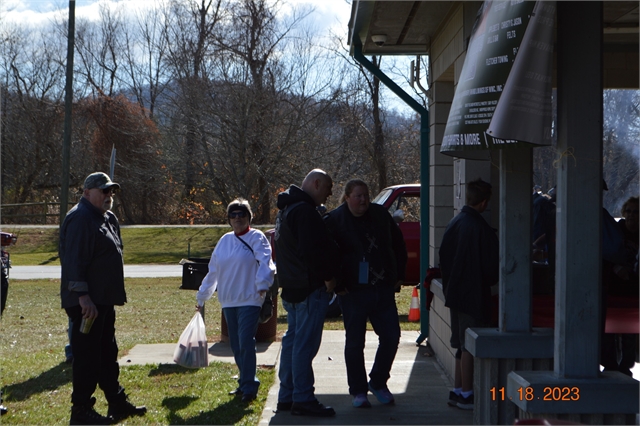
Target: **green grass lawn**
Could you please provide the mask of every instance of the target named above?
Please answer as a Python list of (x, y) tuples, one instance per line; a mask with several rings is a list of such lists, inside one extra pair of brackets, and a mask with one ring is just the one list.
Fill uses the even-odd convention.
[[(121, 228), (124, 247), (124, 260), (126, 264), (177, 264), (182, 258), (193, 257), (209, 257), (220, 237), (232, 229), (226, 226), (186, 227), (152, 227), (148, 228), (126, 227)], [(9, 248), (13, 265), (42, 265), (59, 264), (58, 253), (58, 228), (29, 228), (16, 225), (4, 225), (1, 230), (18, 235), (17, 243)], [(255, 227), (262, 230), (273, 228), (272, 224)]]
[[(71, 381), (71, 365), (64, 363), (64, 347), (67, 342), (67, 318), (60, 306), (58, 280), (11, 281), (6, 310), (0, 322), (1, 336), (0, 357), (3, 361), (0, 367), (5, 404), (10, 412), (2, 418), (2, 424), (36, 424), (41, 425), (68, 424), (70, 411)], [(254, 425), (258, 423), (269, 389), (274, 380), (274, 370), (260, 369), (258, 376), (262, 383), (257, 400), (247, 406), (226, 393), (237, 385), (233, 377), (237, 372), (236, 365), (227, 363), (214, 363), (207, 368), (192, 370), (173, 365), (125, 366), (121, 368), (120, 380), (135, 404), (146, 404), (149, 411), (145, 417), (127, 419), (126, 424), (235, 424)], [(175, 278), (160, 279), (128, 279), (126, 283), (129, 303), (117, 309), (116, 335), (121, 356), (138, 343), (176, 342), (195, 311), (195, 291), (179, 290), (180, 281)], [(207, 304), (207, 334), (210, 342), (219, 340), (221, 313), (216, 299)], [(96, 409), (105, 415), (107, 407), (103, 394), (98, 389)]]
[[(68, 424), (70, 411), (71, 381), (71, 365), (64, 363), (64, 347), (67, 341), (67, 316), (60, 307), (59, 280), (43, 280), (11, 281), (6, 309), (0, 323), (2, 342), (0, 346), (0, 381), (9, 413), (1, 418), (2, 424), (30, 424), (43, 425)], [(171, 365), (122, 366), (120, 380), (135, 404), (146, 404), (148, 411), (147, 416), (127, 419), (125, 424), (222, 424), (255, 425), (259, 422), (269, 389), (274, 382), (275, 370), (261, 369), (258, 373), (261, 384), (257, 400), (247, 406), (226, 393), (237, 385), (233, 377), (238, 372), (235, 364), (215, 362), (207, 368), (193, 370)], [(180, 278), (146, 279), (126, 279), (128, 302), (124, 307), (117, 307), (116, 336), (122, 357), (136, 344), (176, 342), (195, 311), (195, 291), (179, 290)], [(221, 312), (215, 296), (207, 305), (206, 320), (209, 343), (219, 341)], [(419, 330), (419, 323), (406, 322), (411, 299), (411, 287), (406, 287), (396, 296), (403, 330)], [(286, 330), (286, 314), (280, 305), (278, 312), (278, 334)], [(103, 394), (98, 389), (96, 410), (105, 415), (107, 407)], [(325, 321), (325, 329), (343, 329), (341, 317)]]

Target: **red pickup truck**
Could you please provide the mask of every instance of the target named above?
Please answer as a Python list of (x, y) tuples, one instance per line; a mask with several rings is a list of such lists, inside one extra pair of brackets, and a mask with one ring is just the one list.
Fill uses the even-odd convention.
[(422, 281), (420, 275), (420, 184), (393, 185), (384, 189), (371, 201), (383, 206), (388, 209), (390, 213), (398, 224), (403, 234), (408, 254), (408, 260), (406, 270), (405, 284), (410, 285), (414, 285), (418, 284)]

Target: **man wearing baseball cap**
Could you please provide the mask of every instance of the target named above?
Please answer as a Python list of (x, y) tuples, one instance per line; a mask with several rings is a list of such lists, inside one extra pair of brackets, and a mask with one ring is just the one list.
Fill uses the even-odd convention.
[[(70, 425), (86, 424), (101, 425), (117, 422), (132, 415), (144, 415), (147, 407), (137, 407), (130, 403), (118, 380), (119, 368), (117, 361), (118, 348), (115, 338), (115, 305), (124, 305), (126, 301), (123, 267), (123, 248), (118, 219), (111, 211), (114, 193), (121, 187), (104, 173), (96, 171), (85, 178), (82, 198), (66, 215), (60, 231), (59, 254), (62, 267), (61, 288), (61, 304), (71, 321), (71, 344), (73, 352), (72, 403)], [(93, 409), (96, 399), (92, 396), (98, 385), (103, 390), (109, 406), (107, 416), (100, 415)]]

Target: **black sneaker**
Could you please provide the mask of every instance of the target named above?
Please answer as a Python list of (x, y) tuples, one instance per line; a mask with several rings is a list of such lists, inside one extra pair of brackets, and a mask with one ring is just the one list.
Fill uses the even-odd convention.
[(457, 403), (457, 407), (461, 409), (468, 410), (473, 410), (474, 408), (474, 395), (472, 394), (465, 398), (461, 394)]
[(117, 402), (109, 403), (108, 413), (107, 415), (113, 418), (117, 422), (123, 419), (133, 416), (142, 416), (147, 412), (147, 408), (144, 406), (136, 406), (131, 403), (125, 398), (124, 400)]
[(249, 403), (256, 399), (256, 394), (250, 394), (246, 393), (248, 394), (243, 394), (241, 401), (243, 403)]
[(0, 415), (4, 415), (7, 414), (8, 410), (7, 409), (2, 403), (3, 403), (3, 397), (2, 399), (3, 394), (1, 389), (0, 391)]
[(457, 407), (457, 403), (462, 400), (462, 396), (457, 394), (453, 391), (450, 391), (449, 394), (449, 398), (447, 404), (452, 407)]
[(95, 397), (92, 397), (88, 403), (84, 404), (74, 404), (71, 409), (70, 425), (111, 425), (113, 420), (110, 416), (105, 417), (96, 412), (93, 408), (96, 401)]
[(318, 417), (328, 417), (335, 416), (335, 410), (329, 406), (325, 406), (316, 400), (311, 402), (303, 403), (299, 403), (293, 402), (291, 409), (291, 414), (296, 415)]
[(289, 411), (290, 411), (292, 407), (293, 402), (278, 402), (277, 404), (276, 411), (274, 412)]

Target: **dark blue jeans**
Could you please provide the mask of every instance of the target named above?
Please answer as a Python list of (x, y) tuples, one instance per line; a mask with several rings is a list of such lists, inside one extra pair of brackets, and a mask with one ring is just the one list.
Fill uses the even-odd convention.
[(314, 387), (315, 379), (312, 364), (321, 344), (324, 321), (331, 296), (323, 286), (310, 294), (304, 301), (297, 303), (291, 303), (283, 300), (283, 305), (287, 313), (288, 328), (282, 339), (279, 372), (280, 385), (278, 397), (278, 402), (290, 402), (303, 403), (315, 401)]
[(229, 334), (229, 339), (236, 364), (240, 371), (238, 382), (240, 390), (245, 394), (257, 394), (260, 383), (256, 375), (256, 346), (255, 335), (257, 331), (260, 311), (262, 307), (256, 306), (244, 306), (238, 307), (222, 308), (226, 320)]
[(369, 375), (372, 388), (377, 389), (385, 388), (390, 375), (390, 371), (397, 352), (400, 336), (400, 330), (398, 314), (395, 299), (395, 292), (392, 286), (378, 286), (365, 285), (360, 289), (338, 297), (342, 310), (346, 336), (345, 351), (345, 358), (350, 395), (356, 395), (368, 392), (368, 384), (364, 356), (367, 323), (368, 319), (379, 339), (379, 344), (372, 369)]
[(99, 313), (88, 334), (82, 334), (79, 330), (82, 321), (81, 306), (76, 306), (65, 309), (72, 322), (71, 337), (71, 343), (74, 358), (72, 380), (73, 385), (72, 398), (72, 404), (87, 404), (98, 385), (103, 391), (107, 401), (115, 401), (121, 392), (119, 381), (119, 366), (117, 362), (118, 348), (115, 337), (115, 311), (114, 306), (104, 305), (96, 305)]

